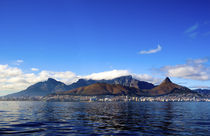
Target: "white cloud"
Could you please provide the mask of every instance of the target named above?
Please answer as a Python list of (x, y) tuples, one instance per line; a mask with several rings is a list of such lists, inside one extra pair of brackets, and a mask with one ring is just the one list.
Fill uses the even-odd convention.
[(114, 69), (116, 70), (102, 72), (96, 73), (91, 74), (86, 76), (81, 76), (81, 78), (89, 79), (98, 80), (107, 79), (105, 80), (113, 79), (118, 77), (131, 75), (135, 78), (141, 81), (145, 81), (155, 84), (159, 84), (161, 80), (159, 79), (161, 78), (156, 78), (151, 76), (147, 74), (138, 74), (132, 73), (127, 70), (118, 70)]
[(69, 84), (75, 82), (77, 80), (78, 80), (79, 77), (74, 73), (70, 71), (61, 72), (47, 71), (41, 71), (39, 74), (39, 78), (44, 79), (45, 77), (45, 79), (49, 78), (53, 78), (57, 80), (61, 81), (67, 84)]
[(160, 84), (161, 81), (162, 83), (162, 79), (161, 78), (157, 78), (147, 74), (132, 74), (133, 77), (141, 81), (146, 81), (150, 83), (156, 84)]
[(15, 60), (17, 61), (13, 64), (18, 65), (19, 65), (25, 61), (22, 60)]
[(21, 60), (18, 60), (15, 62), (19, 63), (23, 63), (25, 61)]
[(156, 53), (162, 50), (162, 48), (159, 44), (158, 47), (155, 49), (147, 50), (143, 50), (138, 53), (142, 54), (149, 54)]
[(197, 23), (187, 28), (184, 32), (184, 34), (190, 37), (191, 38), (196, 38), (198, 36), (208, 36), (210, 35), (210, 31), (209, 31), (205, 28), (209, 28), (209, 21), (206, 21), (202, 23)]
[(77, 81), (79, 78), (92, 79), (97, 80), (118, 78), (116, 77), (131, 75), (135, 78), (143, 81), (147, 81), (152, 83), (156, 83), (160, 80), (149, 75), (145, 74), (136, 74), (132, 73), (127, 70), (114, 70), (96, 73), (93, 73), (89, 75), (81, 76), (77, 75), (74, 73), (70, 71), (59, 72), (43, 70), (37, 73), (32, 73), (34, 72), (28, 73), (24, 73), (21, 69), (16, 67), (12, 67), (8, 65), (0, 65), (0, 95), (17, 92), (25, 89), (29, 86), (38, 82), (47, 80), (49, 78), (53, 78), (59, 81), (61, 81), (67, 84), (70, 84)]
[(166, 66), (161, 68), (162, 71), (165, 72), (166, 76), (173, 77), (183, 78), (185, 79), (202, 80), (210, 80), (210, 67), (205, 66), (204, 63), (208, 61), (207, 59), (197, 59), (195, 60), (188, 60), (186, 64), (171, 66)]
[(25, 73), (20, 69), (16, 67), (12, 67), (8, 65), (0, 65), (0, 94), (4, 94), (13, 93), (22, 90), (26, 89), (29, 86), (38, 82), (46, 80), (51, 77), (51, 78), (55, 78), (55, 79), (66, 83), (69, 84), (76, 81), (78, 78), (73, 72), (69, 71), (60, 72), (48, 71), (41, 71), (38, 73), (37, 74), (33, 73)]
[(185, 32), (186, 33), (192, 33), (196, 30), (198, 29), (199, 25), (197, 22), (196, 24), (195, 24), (187, 29)]
[(32, 71), (39, 71), (39, 69), (35, 68), (31, 68)]
[(7, 65), (0, 65), (0, 78), (8, 77), (12, 77), (17, 76), (22, 74), (22, 71), (19, 69), (15, 67), (10, 67)]
[(131, 74), (130, 73), (128, 70), (111, 70), (113, 71), (108, 71), (96, 73), (93, 73), (89, 75), (85, 76), (83, 76), (83, 78), (88, 79), (98, 80), (105, 79), (107, 80), (115, 78), (122, 76), (126, 76)]
[(206, 58), (202, 58), (204, 59), (191, 59), (186, 62), (189, 64), (200, 64), (208, 62), (208, 59)]

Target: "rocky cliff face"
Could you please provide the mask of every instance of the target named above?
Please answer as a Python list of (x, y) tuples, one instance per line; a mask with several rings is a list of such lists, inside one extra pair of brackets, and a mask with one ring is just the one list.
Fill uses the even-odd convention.
[(74, 89), (80, 87), (82, 87), (96, 83), (101, 83), (114, 84), (118, 84), (124, 86), (130, 87), (134, 87), (138, 89), (150, 89), (154, 88), (154, 85), (150, 83), (142, 81), (140, 81), (136, 79), (132, 78), (132, 76), (121, 76), (123, 77), (119, 77), (111, 80), (91, 80), (79, 79), (77, 82), (70, 85), (69, 86), (70, 89)]

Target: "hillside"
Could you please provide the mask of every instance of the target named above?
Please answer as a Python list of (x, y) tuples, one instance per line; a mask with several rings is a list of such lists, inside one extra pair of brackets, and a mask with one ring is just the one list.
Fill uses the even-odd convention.
[(10, 94), (4, 97), (26, 97), (41, 96), (45, 96), (52, 93), (58, 92), (65, 91), (69, 89), (69, 87), (63, 83), (55, 80), (56, 79), (49, 78), (48, 80), (43, 82), (39, 82), (35, 84), (30, 86), (26, 89), (22, 91), (16, 93)]
[(143, 91), (146, 95), (153, 96), (164, 95), (172, 93), (194, 93), (191, 90), (186, 87), (181, 86), (174, 83), (167, 77), (162, 83), (154, 88), (147, 90), (143, 90)]
[(96, 83), (88, 86), (82, 87), (67, 91), (63, 92), (55, 93), (58, 95), (141, 95), (141, 91), (139, 89), (132, 87), (128, 87), (117, 84), (112, 84), (100, 83)]

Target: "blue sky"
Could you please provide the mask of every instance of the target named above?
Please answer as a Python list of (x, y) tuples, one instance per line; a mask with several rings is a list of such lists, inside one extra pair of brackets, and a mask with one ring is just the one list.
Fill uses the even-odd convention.
[[(5, 75), (0, 82), (4, 88), (0, 88), (2, 94), (20, 90), (14, 89), (16, 81), (25, 87), (21, 81), (25, 80), (23, 75), (32, 74), (38, 79), (33, 82), (28, 81), (28, 85), (45, 78), (40, 78), (40, 73), (44, 71), (59, 72), (72, 72), (77, 78), (90, 75), (96, 73), (117, 70), (126, 70), (135, 75), (148, 75), (157, 80), (162, 79), (166, 76), (171, 77), (176, 83), (180, 83), (189, 87), (196, 86), (210, 86), (210, 67), (208, 63), (210, 46), (210, 0), (108, 0), (17, 0), (0, 0), (0, 49), (1, 53), (0, 62), (2, 69), (0, 67), (0, 73), (4, 73)], [(18, 76), (14, 74), (7, 75), (9, 69), (12, 71), (19, 70)], [(140, 53), (149, 51), (153, 49), (153, 53)], [(6, 80), (13, 78), (10, 83)], [(62, 79), (59, 75), (57, 79)]]

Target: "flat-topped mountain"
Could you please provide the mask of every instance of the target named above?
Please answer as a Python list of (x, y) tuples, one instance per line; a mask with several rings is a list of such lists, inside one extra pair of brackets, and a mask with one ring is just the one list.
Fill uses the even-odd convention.
[(92, 80), (80, 79), (76, 82), (69, 85), (67, 85), (54, 79), (50, 78), (46, 81), (42, 82), (39, 82), (35, 84), (30, 86), (26, 89), (22, 91), (12, 94), (5, 96), (8, 97), (25, 97), (44, 96), (48, 95), (52, 93), (58, 92), (71, 90), (77, 88), (83, 87), (97, 83), (117, 84), (124, 86), (130, 87), (134, 87), (138, 89), (149, 89), (154, 88), (154, 85), (150, 83), (142, 81), (132, 78), (132, 76), (124, 76), (109, 80)]
[(81, 79), (74, 83), (70, 85), (67, 85), (54, 79), (50, 78), (46, 81), (37, 83), (20, 92), (8, 95), (5, 97), (25, 97), (46, 96), (51, 94), (58, 95), (91, 95), (126, 95), (147, 96), (156, 96), (172, 94), (192, 94), (192, 97), (194, 92), (187, 88), (176, 84), (172, 82), (171, 81), (168, 77), (159, 85), (155, 87), (153, 84), (142, 81), (139, 81), (135, 79), (130, 76), (124, 76), (122, 77), (117, 78), (110, 80), (89, 80)]
[(73, 89), (86, 86), (96, 83), (100, 83), (115, 84), (119, 84), (124, 86), (133, 87), (140, 89), (151, 89), (155, 87), (152, 83), (149, 83), (144, 81), (140, 81), (136, 79), (135, 79), (131, 76), (123, 76), (121, 77), (116, 78), (109, 80), (92, 80), (80, 79), (76, 82), (70, 85), (69, 86), (70, 89)]
[[(92, 84), (87, 86), (74, 89), (67, 91), (57, 93), (54, 95), (128, 95), (147, 96), (156, 96), (172, 94), (191, 94), (195, 93), (193, 92), (189, 89), (186, 87), (181, 86), (174, 83), (167, 77), (161, 84), (151, 89), (141, 89), (134, 87), (123, 86), (119, 84), (115, 84), (99, 83)], [(126, 83), (125, 81), (121, 83)]]
[(139, 89), (132, 87), (123, 86), (118, 84), (112, 84), (100, 83), (96, 83), (91, 85), (83, 87), (82, 87), (67, 91), (55, 93), (58, 95), (89, 95), (140, 95), (142, 94), (140, 90), (141, 89)]

